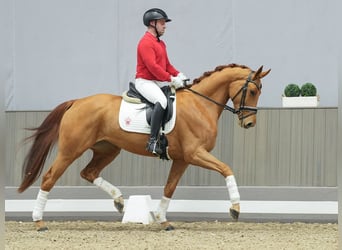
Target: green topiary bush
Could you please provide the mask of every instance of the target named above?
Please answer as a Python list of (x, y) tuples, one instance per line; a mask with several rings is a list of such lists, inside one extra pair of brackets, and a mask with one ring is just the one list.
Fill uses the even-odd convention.
[(285, 87), (284, 91), (284, 95), (287, 97), (295, 97), (300, 96), (301, 92), (301, 88), (296, 84), (292, 83), (290, 84), (289, 84)]
[(315, 86), (311, 83), (307, 82), (308, 83), (303, 84), (301, 88), (301, 96), (316, 96), (317, 94), (317, 90)]

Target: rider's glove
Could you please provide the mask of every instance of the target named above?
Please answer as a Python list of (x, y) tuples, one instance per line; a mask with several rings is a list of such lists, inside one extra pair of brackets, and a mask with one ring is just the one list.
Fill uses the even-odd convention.
[(178, 76), (175, 77), (171, 76), (171, 86), (175, 87), (175, 89), (182, 88), (184, 87), (184, 81)]
[(187, 77), (181, 72), (179, 72), (177, 76), (178, 77), (182, 80), (186, 80), (189, 78)]
[(187, 86), (191, 85), (190, 81), (189, 81), (190, 79), (185, 75), (181, 72), (179, 72), (177, 76), (178, 77), (182, 80), (183, 80), (184, 84), (182, 85)]

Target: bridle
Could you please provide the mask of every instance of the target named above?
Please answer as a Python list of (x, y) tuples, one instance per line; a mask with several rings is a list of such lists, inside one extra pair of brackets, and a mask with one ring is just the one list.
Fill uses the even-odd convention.
[[(262, 85), (259, 86), (256, 82), (251, 79), (254, 72), (255, 71), (251, 71), (248, 76), (245, 83), (239, 90), (231, 99), (233, 101), (241, 92), (241, 95), (240, 104), (238, 109), (233, 108), (225, 104), (220, 103), (214, 100), (209, 97), (202, 94), (192, 89), (188, 86), (187, 85), (187, 90), (188, 90), (198, 95), (223, 108), (225, 110), (231, 111), (233, 114), (237, 114), (239, 118), (240, 122), (241, 121), (246, 118), (257, 113), (257, 107), (245, 106), (245, 101), (247, 93), (247, 91), (249, 83), (253, 83), (257, 88), (260, 92)], [(243, 111), (250, 111), (245, 115), (241, 115)]]

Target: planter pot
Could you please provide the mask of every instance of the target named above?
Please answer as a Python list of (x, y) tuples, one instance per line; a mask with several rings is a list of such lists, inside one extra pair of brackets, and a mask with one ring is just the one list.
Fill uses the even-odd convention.
[(285, 107), (317, 107), (319, 104), (319, 96), (309, 96), (305, 97), (301, 96), (297, 97), (288, 97), (282, 96), (282, 106)]

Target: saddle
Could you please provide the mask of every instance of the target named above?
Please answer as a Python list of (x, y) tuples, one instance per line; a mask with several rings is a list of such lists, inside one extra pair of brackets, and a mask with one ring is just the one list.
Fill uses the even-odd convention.
[[(174, 108), (174, 101), (176, 97), (174, 88), (167, 86), (161, 88), (167, 99), (167, 107), (164, 113), (164, 118), (163, 116), (161, 127), (163, 132), (159, 135), (159, 139), (160, 147), (163, 151), (158, 158), (165, 160), (170, 160), (170, 157), (168, 153), (168, 141), (166, 136), (165, 131), (169, 131), (171, 125), (165, 126), (167, 123), (174, 124), (174, 116), (173, 118)], [(151, 120), (154, 104), (150, 102), (140, 94), (136, 88), (134, 83), (130, 81), (129, 85), (129, 89), (122, 94), (123, 100), (126, 102), (140, 105), (140, 110), (145, 110), (146, 116), (145, 114), (146, 123), (150, 126), (151, 124)], [(172, 120), (173, 122), (168, 122)]]
[[(130, 81), (129, 86), (129, 90), (123, 93), (123, 98), (126, 102), (135, 103), (145, 103), (146, 105), (145, 110), (146, 108), (146, 120), (149, 125), (151, 125), (151, 117), (154, 105), (154, 104), (150, 102), (140, 94), (136, 88), (134, 83)], [(175, 99), (175, 90), (169, 86), (165, 86), (161, 88), (161, 89), (166, 97), (167, 99), (167, 107), (164, 113), (164, 116), (162, 122), (162, 129), (166, 128), (165, 127), (165, 124), (172, 118), (173, 112), (173, 103)]]

